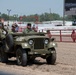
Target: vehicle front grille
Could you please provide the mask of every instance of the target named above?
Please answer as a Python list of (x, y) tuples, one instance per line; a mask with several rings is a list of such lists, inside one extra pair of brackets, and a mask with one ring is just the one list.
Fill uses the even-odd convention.
[(34, 49), (44, 49), (44, 39), (42, 38), (35, 38), (34, 41)]

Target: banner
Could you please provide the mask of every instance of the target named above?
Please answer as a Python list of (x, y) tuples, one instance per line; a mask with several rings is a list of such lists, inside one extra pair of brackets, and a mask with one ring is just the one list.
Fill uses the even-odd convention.
[(64, 3), (64, 10), (66, 15), (76, 15), (76, 0), (65, 0)]

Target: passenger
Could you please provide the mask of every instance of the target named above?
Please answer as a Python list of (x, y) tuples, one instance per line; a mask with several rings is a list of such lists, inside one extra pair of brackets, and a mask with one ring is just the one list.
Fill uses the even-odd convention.
[(7, 31), (7, 25), (4, 25), (4, 27)]
[(9, 24), (7, 24), (7, 28), (10, 32), (11, 29)]
[(11, 28), (12, 32), (18, 32), (19, 28), (17, 24), (15, 23), (13, 24), (12, 25), (12, 30)]
[(12, 32), (15, 32), (15, 24), (12, 24), (12, 30), (11, 28)]
[(37, 31), (35, 25), (34, 24), (32, 28), (36, 33)]
[(23, 33), (27, 33), (34, 32), (34, 31), (31, 27), (31, 23), (28, 23), (27, 26), (28, 27), (23, 30)]
[(15, 28), (15, 32), (18, 32), (19, 28), (19, 27), (16, 23)]

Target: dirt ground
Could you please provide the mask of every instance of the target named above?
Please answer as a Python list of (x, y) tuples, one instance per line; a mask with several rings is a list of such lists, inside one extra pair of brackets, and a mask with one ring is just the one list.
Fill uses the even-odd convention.
[(11, 60), (11, 62), (10, 60), (7, 64), (3, 63), (0, 63), (0, 71), (3, 71), (8, 72), (12, 74), (13, 73), (17, 75), (76, 75), (76, 43), (64, 43), (60, 42), (60, 44), (58, 41), (58, 47), (56, 48), (57, 52), (57, 57), (56, 64), (54, 65), (47, 65), (46, 60), (45, 60), (41, 58), (36, 58), (37, 62), (36, 60), (35, 63), (31, 64), (29, 64), (25, 67), (19, 66), (16, 65), (16, 61)]

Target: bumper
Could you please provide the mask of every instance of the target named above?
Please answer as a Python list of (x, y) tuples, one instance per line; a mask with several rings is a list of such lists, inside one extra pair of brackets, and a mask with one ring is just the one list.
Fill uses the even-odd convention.
[(31, 55), (32, 54), (37, 54), (44, 55), (54, 53), (54, 51), (50, 50), (35, 50), (27, 53)]

